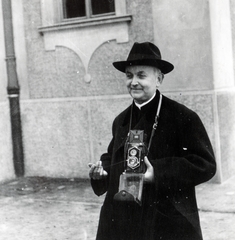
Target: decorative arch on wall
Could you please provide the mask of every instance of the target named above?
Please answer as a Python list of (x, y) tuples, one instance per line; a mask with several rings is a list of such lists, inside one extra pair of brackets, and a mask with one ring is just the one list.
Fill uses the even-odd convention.
[(85, 78), (84, 78), (86, 82), (90, 82), (90, 76), (88, 73), (88, 66), (92, 55), (99, 46), (110, 40), (115, 40), (119, 43), (124, 43), (129, 41), (129, 33), (128, 24), (132, 19), (131, 15), (126, 15), (126, 5), (125, 0), (121, 0), (115, 1), (115, 6), (116, 12), (114, 16), (94, 18), (82, 20), (76, 19), (78, 20), (64, 21), (61, 17), (61, 0), (41, 0), (42, 22), (42, 26), (37, 29), (43, 35), (45, 50), (47, 51), (51, 51), (55, 50), (56, 46), (64, 46), (74, 51), (81, 59), (84, 65), (86, 73)]
[(97, 48), (96, 48), (91, 57), (88, 67), (88, 71), (91, 78), (91, 81), (89, 85), (89, 88), (93, 95), (112, 95), (127, 94), (127, 91), (125, 83), (125, 74), (115, 69), (112, 63), (115, 61), (117, 61), (125, 59), (129, 51), (131, 42), (126, 43), (118, 44), (115, 39), (113, 40), (107, 41), (102, 44)]
[(108, 41), (115, 39), (119, 43), (128, 42), (129, 38), (128, 37), (128, 28), (127, 24), (120, 23), (114, 26), (112, 24), (93, 27), (88, 28), (74, 29), (69, 29), (61, 31), (56, 31), (48, 32), (44, 33), (44, 42), (46, 51), (50, 51), (55, 50), (56, 46), (63, 46), (72, 50), (80, 57), (84, 65), (86, 72), (86, 76), (85, 78), (89, 83), (88, 66), (92, 55), (99, 46)]

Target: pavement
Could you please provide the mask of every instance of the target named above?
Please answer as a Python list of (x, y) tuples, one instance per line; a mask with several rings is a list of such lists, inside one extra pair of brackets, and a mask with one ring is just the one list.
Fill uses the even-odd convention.
[[(39, 177), (30, 177), (26, 178), (18, 178), (0, 185), (0, 240), (67, 240), (94, 240), (96, 233), (98, 223), (100, 208), (103, 202), (104, 196), (98, 197), (94, 194), (87, 179), (58, 179)], [(221, 184), (207, 183), (199, 185), (196, 190), (202, 229), (204, 240), (235, 240), (235, 177), (234, 177)]]

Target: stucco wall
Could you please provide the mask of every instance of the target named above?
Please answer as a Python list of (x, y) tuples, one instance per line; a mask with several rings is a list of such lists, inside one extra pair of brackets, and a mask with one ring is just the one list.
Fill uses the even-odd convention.
[[(228, 172), (228, 169), (234, 169), (232, 146), (228, 133), (228, 125), (231, 129), (234, 115), (226, 128), (222, 127), (225, 121), (231, 110), (234, 99), (233, 92), (228, 96), (226, 91), (220, 94), (214, 92), (214, 84), (211, 37), (210, 10), (208, 0), (195, 0), (191, 1), (183, 0), (174, 1), (166, 0), (139, 0), (127, 1), (127, 14), (132, 14), (132, 20), (128, 25), (128, 38), (119, 42), (114, 38), (107, 39), (112, 25), (89, 27), (89, 29), (77, 29), (65, 30), (58, 33), (52, 32), (43, 35), (37, 30), (42, 24), (42, 12), (40, 0), (13, 0), (13, 11), (17, 12), (13, 20), (15, 24), (17, 64), (21, 89), (21, 107), (26, 176), (75, 177), (87, 177), (87, 163), (97, 161), (106, 148), (111, 138), (111, 127), (114, 117), (121, 111), (130, 104), (131, 100), (126, 92), (124, 75), (113, 68), (112, 62), (125, 59), (134, 41), (154, 41), (161, 49), (163, 58), (173, 63), (176, 69), (165, 77), (161, 91), (168, 96), (184, 104), (198, 113), (204, 123), (212, 142), (216, 155), (221, 156), (225, 150), (230, 151), (223, 163), (219, 162), (219, 167), (223, 175), (232, 174), (233, 170)], [(80, 37), (90, 40), (86, 50), (95, 49), (89, 58), (88, 67), (84, 62), (84, 56), (87, 50), (79, 51)], [(97, 41), (101, 39), (99, 33), (106, 34), (106, 40), (97, 46)], [(224, 104), (228, 106), (221, 112), (217, 110)], [(47, 41), (53, 45), (53, 38), (55, 47), (48, 48)], [(87, 73), (90, 77), (91, 82), (86, 82)], [(221, 176), (216, 176), (215, 181), (219, 181)], [(79, 50), (74, 52), (74, 46)], [(21, 20), (17, 24), (17, 19)]]
[(234, 110), (235, 102), (235, 94), (234, 90), (230, 91), (227, 91), (219, 92), (216, 97), (217, 98), (218, 108), (218, 126), (220, 139), (219, 144), (220, 153), (221, 157), (221, 165), (220, 165), (222, 176), (222, 181), (226, 180), (235, 174), (235, 150), (234, 146), (235, 138), (235, 114)]
[[(215, 130), (216, 122), (214, 118), (215, 115), (213, 91), (213, 75), (212, 60), (209, 7), (208, 1), (202, 0), (184, 1), (156, 0), (153, 3), (154, 35), (154, 41), (162, 50), (162, 58), (172, 62), (175, 68), (172, 73), (165, 76), (161, 90), (167, 95), (197, 112), (205, 126), (213, 146), (216, 154), (216, 137)], [(216, 176), (213, 181), (219, 181), (220, 176)]]
[[(235, 0), (230, 0), (230, 4), (231, 8), (230, 7), (231, 11), (231, 21), (232, 29), (234, 29), (235, 27)], [(235, 55), (235, 31), (232, 31), (232, 36), (233, 52), (233, 59)], [(235, 68), (235, 60), (234, 62), (234, 70)], [(235, 78), (234, 79), (235, 81)]]
[(0, 172), (0, 182), (3, 182), (14, 178), (15, 176), (13, 165), (12, 147), (11, 132), (10, 120), (9, 105), (7, 101), (3, 102), (0, 102), (0, 133), (1, 131), (0, 138), (0, 167), (1, 165)]
[(196, 0), (188, 1), (186, 0), (180, 1), (162, 0), (154, 0), (153, 3), (154, 34), (154, 41), (162, 50), (163, 54), (163, 58), (167, 59), (173, 63), (176, 69), (172, 72), (170, 79), (167, 79), (164, 84), (164, 90), (169, 91), (192, 91), (209, 90), (213, 88), (213, 80), (212, 57), (211, 47), (210, 26), (210, 17), (208, 1), (204, 0)]
[[(85, 71), (82, 59), (86, 52), (78, 52), (78, 54), (69, 47), (69, 42), (65, 47), (66, 41), (61, 42), (62, 45), (56, 46), (54, 51), (47, 51), (46, 44), (44, 41), (46, 37), (42, 35), (38, 32), (38, 27), (42, 25), (40, 0), (28, 1), (24, 0), (24, 19), (27, 54), (28, 75), (29, 95), (29, 99), (42, 98), (59, 98), (115, 94), (121, 94), (126, 92), (119, 80), (120, 75), (118, 75), (116, 70), (112, 66), (113, 60), (123, 59), (127, 54), (134, 41), (153, 41), (153, 26), (151, 10), (151, 0), (139, 1), (132, 1), (127, 3), (127, 12), (132, 15), (132, 20), (129, 26), (129, 41), (121, 44), (117, 43), (111, 39), (102, 43), (93, 53), (90, 60), (88, 68), (88, 73), (92, 75), (90, 85), (84, 81)], [(85, 28), (79, 29), (79, 28), (69, 31), (58, 31), (60, 34), (60, 38), (67, 37), (74, 37), (77, 30), (81, 34), (89, 34), (88, 38), (93, 40), (93, 43), (88, 43), (85, 51), (92, 48), (98, 38), (99, 31), (103, 31), (103, 26), (87, 27), (93, 31), (88, 32)], [(79, 40), (71, 39), (74, 45), (78, 44)], [(54, 38), (57, 40), (56, 32)], [(51, 41), (53, 41), (53, 37), (50, 37)], [(53, 32), (47, 35), (53, 35)], [(76, 48), (80, 48), (79, 44)]]
[[(23, 135), (25, 158), (25, 172), (27, 176), (37, 175), (42, 176), (65, 177), (88, 177), (88, 170), (87, 163), (97, 161), (101, 155), (106, 149), (111, 138), (111, 127), (114, 117), (121, 111), (130, 104), (131, 100), (126, 91), (123, 75), (114, 69), (111, 62), (126, 58), (133, 41), (153, 41), (153, 26), (150, 0), (140, 1), (132, 1), (127, 3), (127, 13), (132, 14), (132, 20), (128, 28), (129, 42), (118, 43), (113, 39), (103, 42), (93, 53), (90, 59), (87, 71), (91, 78), (90, 84), (85, 81), (86, 69), (84, 65), (82, 54), (87, 52), (78, 53), (67, 47), (69, 44), (55, 46), (54, 51), (47, 51), (45, 43), (45, 36), (40, 34), (37, 29), (41, 24), (41, 11), (40, 0), (27, 1), (23, 1), (26, 46), (27, 52), (27, 84), (23, 81), (22, 86), (28, 87), (28, 94), (23, 97), (21, 104)], [(86, 37), (93, 38), (94, 45), (99, 31), (107, 35), (103, 30), (103, 26), (95, 26), (94, 35)], [(81, 29), (73, 29), (70, 33), (76, 36), (75, 31), (81, 31)], [(48, 36), (52, 42), (54, 37), (48, 34)], [(83, 34), (93, 31), (88, 31), (84, 30)], [(88, 44), (87, 49), (94, 46)]]
[[(175, 66), (174, 71), (165, 77), (162, 90), (170, 95), (173, 91), (178, 101), (195, 110), (201, 116), (202, 120), (205, 125), (214, 148), (218, 166), (217, 176), (213, 179), (216, 181), (224, 181), (234, 174), (235, 164), (235, 159), (234, 151), (232, 146), (235, 138), (234, 124), (235, 120), (233, 112), (235, 91), (234, 86), (234, 80), (232, 64), (234, 57), (231, 56), (232, 49), (231, 42), (231, 32), (233, 28), (230, 27), (231, 22), (234, 26), (234, 21), (231, 21), (229, 14), (229, 1), (222, 2), (218, 1), (195, 0), (191, 1), (183, 0), (178, 1), (162, 0), (153, 0), (154, 32), (154, 41), (164, 50), (163, 57), (172, 62)], [(232, 19), (234, 19), (234, 1), (230, 1), (231, 7)]]

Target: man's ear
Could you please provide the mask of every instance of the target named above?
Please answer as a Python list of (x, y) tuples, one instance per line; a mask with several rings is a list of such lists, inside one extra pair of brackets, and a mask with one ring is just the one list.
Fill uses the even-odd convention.
[(156, 83), (156, 87), (158, 87), (162, 84), (164, 76), (162, 73), (158, 75), (156, 80), (157, 82)]

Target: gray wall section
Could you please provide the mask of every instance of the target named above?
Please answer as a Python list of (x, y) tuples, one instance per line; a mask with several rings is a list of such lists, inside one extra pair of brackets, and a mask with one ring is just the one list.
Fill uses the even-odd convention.
[(80, 100), (81, 101), (57, 101), (49, 100), (51, 101), (25, 102), (23, 103), (22, 112), (22, 117), (24, 137), (25, 155), (25, 167), (27, 177), (28, 176), (68, 177), (85, 177), (85, 170), (87, 161), (90, 159), (90, 152), (89, 129), (88, 102)]
[(163, 58), (168, 60), (174, 64), (175, 68), (171, 75), (171, 78), (166, 80), (163, 87), (166, 91), (195, 91), (209, 90), (213, 89), (213, 80), (212, 57), (211, 47), (210, 26), (210, 17), (208, 1), (202, 0), (194, 0), (190, 1), (184, 0), (179, 1), (163, 0), (158, 1), (154, 0), (153, 3), (154, 36), (154, 41), (162, 50), (162, 54)]
[(106, 150), (111, 137), (111, 128), (114, 117), (130, 104), (131, 100), (126, 91), (124, 76), (113, 68), (112, 61), (125, 59), (134, 41), (153, 40), (153, 26), (151, 10), (151, 0), (144, 1), (130, 1), (127, 6), (127, 11), (132, 14), (133, 18), (129, 28), (129, 35), (130, 41), (119, 45), (113, 40), (103, 43), (92, 55), (88, 68), (88, 72), (91, 76), (91, 83), (84, 82), (85, 70), (81, 58), (70, 49), (63, 46), (56, 46), (55, 51), (45, 51), (44, 44), (44, 36), (37, 33), (37, 26), (41, 26), (40, 0), (24, 1), (24, 15), (27, 55), (29, 100), (22, 100), (22, 123), (24, 136), (25, 170), (27, 176), (37, 175), (42, 176), (65, 177), (88, 177), (88, 170), (87, 163), (97, 161), (102, 153)]
[(121, 98), (114, 97), (104, 98), (93, 98), (89, 99), (85, 98), (61, 100), (25, 101), (22, 108), (22, 117), (25, 148), (25, 156), (26, 176), (33, 176), (64, 177), (77, 177), (88, 178), (88, 163), (98, 161), (100, 156), (107, 148), (108, 143), (111, 139), (111, 124), (114, 117), (118, 114), (119, 110), (126, 106), (130, 103), (130, 98), (125, 96)]
[(235, 113), (234, 109), (235, 103), (235, 96), (234, 92), (222, 92), (217, 95), (218, 109), (219, 109), (218, 114), (219, 127), (220, 141), (220, 145), (221, 153), (220, 151), (222, 161), (221, 163), (222, 181), (224, 181), (231, 177), (235, 172), (235, 150), (234, 146), (235, 136)]
[[(233, 29), (235, 28), (235, 0), (230, 0), (230, 4), (231, 16), (231, 21), (232, 29)], [(232, 36), (233, 52), (233, 60), (235, 56), (235, 31), (233, 30), (232, 32)], [(235, 68), (235, 60), (234, 62), (234, 70)], [(235, 84), (235, 76), (234, 78), (234, 86)]]
[(15, 177), (13, 164), (12, 147), (11, 134), (10, 117), (9, 106), (8, 102), (0, 102), (0, 147), (0, 167), (1, 165), (0, 172), (0, 182), (13, 179)]

